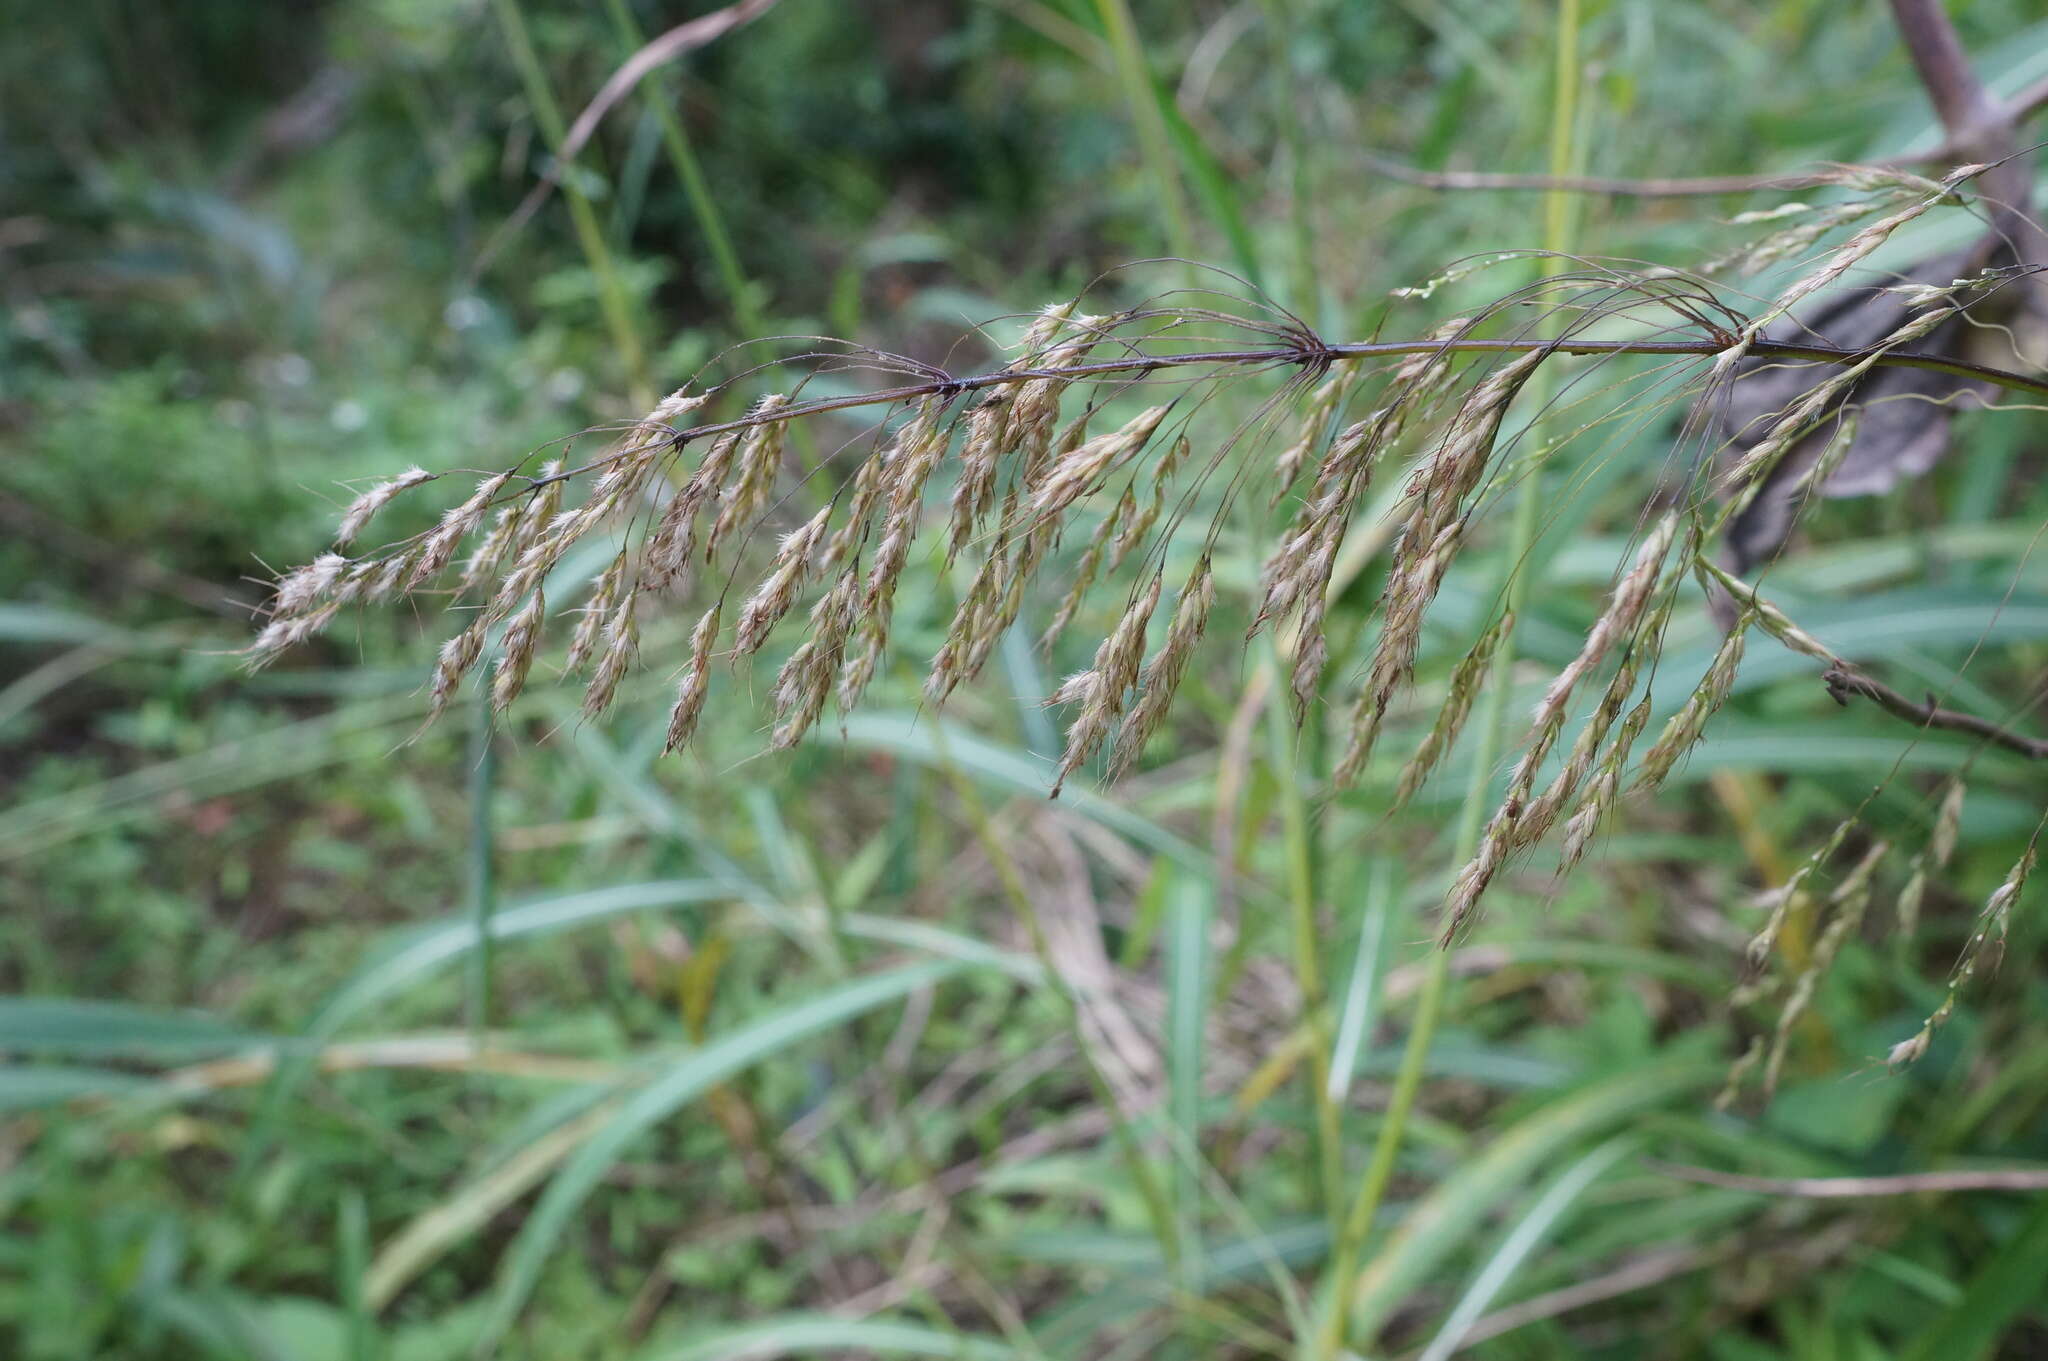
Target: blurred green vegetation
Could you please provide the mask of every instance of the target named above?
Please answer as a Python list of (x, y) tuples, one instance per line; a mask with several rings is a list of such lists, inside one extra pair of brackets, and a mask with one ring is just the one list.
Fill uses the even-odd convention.
[[(551, 155), (507, 22), (526, 34), (553, 102), (573, 117), (636, 43), (700, 9), (641, 0), (343, 0), (297, 5), (83, 2), (10, 8), (0, 59), (0, 1051), (0, 1352), (25, 1358), (452, 1359), (493, 1336), (503, 1357), (1285, 1355), (1330, 1246), (1298, 1045), (1301, 991), (1283, 921), (1287, 815), (1309, 802), (1257, 730), (1232, 732), (1260, 657), (1213, 646), (1139, 776), (1043, 801), (1047, 678), (1086, 661), (1085, 628), (1047, 660), (1020, 648), (940, 720), (919, 711), (910, 664), (840, 736), (758, 758), (762, 671), (718, 691), (698, 754), (655, 761), (687, 620), (649, 628), (650, 676), (602, 728), (542, 692), (521, 707), (483, 777), (462, 716), (412, 741), (435, 623), (371, 610), (262, 676), (235, 664), (268, 573), (321, 551), (346, 484), (406, 467), (485, 468), (588, 426), (630, 417), (752, 332), (829, 334), (963, 368), (996, 353), (971, 327), (1070, 295), (1126, 260), (1188, 251), (1251, 280), (1337, 338), (1371, 334), (1389, 293), (1466, 254), (1539, 244), (1534, 197), (1428, 193), (1374, 173), (1367, 152), (1434, 168), (1541, 169), (1551, 97), (1551, 6), (1463, 1), (785, 3), (648, 80), (562, 174), (595, 220), (596, 253), (560, 194), (508, 227)], [(1946, 968), (2041, 814), (2043, 774), (1998, 756), (1971, 765), (1960, 849), (1909, 937), (1882, 905), (1821, 984), (1777, 1099), (1716, 1114), (1710, 1097), (1760, 1015), (1728, 1007), (1760, 902), (1876, 783), (1871, 830), (1912, 851), (1964, 747), (1828, 701), (1807, 670), (1756, 641), (1737, 699), (1663, 796), (1630, 806), (1586, 869), (1505, 883), (1453, 965), (1452, 997), (1381, 1231), (1367, 1246), (1364, 1355), (1415, 1355), (1469, 1297), (1478, 1357), (2034, 1357), (2047, 1348), (2048, 1195), (1796, 1200), (1673, 1180), (1645, 1157), (1779, 1177), (2048, 1164), (2048, 999), (2035, 894), (2014, 913), (2012, 946), (1917, 1065), (1892, 1076), (1880, 1061), (1941, 999)], [(1888, 155), (1937, 136), (1881, 4), (1610, 1), (1586, 5), (1580, 159), (1605, 176), (1759, 172)], [(1894, 497), (1824, 506), (1777, 590), (1804, 623), (1896, 679), (1995, 714), (2038, 692), (2048, 648), (2042, 421), (2025, 411), (1968, 415), (1949, 465)], [(1355, 1180), (1378, 1131), (1452, 837), (1455, 771), (1383, 827), (1384, 784), (1317, 821), (1315, 894), (1347, 1065), (1341, 1170)], [(1523, 630), (1528, 694), (1575, 649), (1672, 445), (1675, 414), (1589, 453), (1558, 479)], [(1183, 1234), (1172, 1269), (1001, 879), (1005, 863), (1038, 903)], [(1741, 201), (1606, 197), (1576, 204), (1585, 251), (1690, 266), (1728, 246)], [(2027, 0), (1955, 6), (1972, 57), (2001, 90), (2048, 73), (2048, 28)], [(1422, 690), (1439, 689), (1491, 601), (1502, 553), (1491, 536), (1451, 575), (1424, 650)], [(900, 627), (912, 655), (943, 628), (944, 575), (927, 563)], [(1714, 644), (1690, 597), (1665, 664), (1681, 699)], [(1262, 552), (1254, 526), (1226, 538), (1219, 566), (1239, 622)], [(1386, 325), (1419, 329), (1484, 296), (1459, 289)], [(1105, 19), (1129, 12), (1146, 69), (1122, 68)], [(1362, 620), (1378, 577), (1369, 567), (1345, 603)], [(502, 937), (475, 948), (479, 895)]]

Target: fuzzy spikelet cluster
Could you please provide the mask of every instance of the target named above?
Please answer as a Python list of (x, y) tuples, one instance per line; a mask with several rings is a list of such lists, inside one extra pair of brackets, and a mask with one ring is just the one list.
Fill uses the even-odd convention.
[(1591, 628), (1579, 654), (1550, 683), (1535, 710), (1522, 755), (1512, 773), (1503, 802), (1487, 825), (1476, 853), (1454, 880), (1442, 929), (1446, 940), (1462, 930), (1496, 873), (1514, 851), (1543, 837), (1594, 767), (1600, 741), (1635, 688), (1646, 647), (1631, 647), (1558, 776), (1540, 798), (1533, 795), (1536, 777), (1562, 733), (1577, 686), (1604, 663), (1616, 646), (1637, 640), (1679, 528), (1678, 515), (1669, 512), (1651, 529), (1610, 595), (1608, 607)]
[(1677, 763), (1702, 737), (1708, 720), (1724, 705), (1732, 689), (1745, 649), (1745, 640), (1751, 617), (1745, 613), (1725, 635), (1702, 678), (1679, 710), (1669, 719), (1640, 764), (1635, 786), (1649, 790), (1661, 786)]
[(378, 483), (357, 497), (345, 510), (334, 537), (335, 547), (344, 549), (353, 542), (376, 514), (406, 490), (435, 479), (435, 475), (416, 465), (388, 480)]
[(1966, 786), (1959, 775), (1950, 780), (1945, 788), (1928, 842), (1911, 860), (1907, 882), (1900, 891), (1896, 906), (1898, 929), (1903, 938), (1911, 940), (1917, 931), (1921, 909), (1931, 870), (1946, 867), (1953, 855), (1957, 842)]
[(1452, 672), (1445, 701), (1431, 727), (1399, 775), (1394, 802), (1394, 808), (1404, 807), (1455, 743), (1492, 668), (1494, 656), (1503, 638), (1514, 629), (1515, 615), (1504, 611), (1471, 647)]
[(1941, 1003), (1914, 1035), (1892, 1047), (1887, 1060), (1894, 1068), (1913, 1062), (1925, 1053), (1934, 1035), (1952, 1016), (1960, 993), (1978, 973), (1995, 968), (2002, 955), (2009, 928), (2011, 914), (2037, 864), (2039, 844), (2048, 827), (2048, 818), (2043, 819), (2017, 862), (1986, 901), (1978, 915), (1976, 925), (1950, 975), (1949, 987)]
[[(1049, 437), (1066, 383), (1056, 376), (1043, 376), (1015, 385), (994, 388), (981, 399), (969, 415), (961, 452), (959, 473), (951, 499), (951, 524), (947, 550), (949, 562), (965, 549), (995, 507), (1000, 465), (1005, 457), (1024, 448), (1026, 463), (1034, 461), (1030, 452)], [(1046, 307), (1027, 329), (1019, 344), (1021, 355), (1011, 370), (1059, 370), (1079, 363), (1112, 320), (1104, 317), (1076, 317), (1077, 304), (1064, 302)], [(1056, 347), (1053, 343), (1069, 330), (1081, 338)]]
[(692, 632), (691, 654), (673, 701), (663, 752), (672, 752), (688, 743), (698, 725), (708, 692), (712, 654), (720, 628), (722, 607), (716, 602), (698, 620)]
[(1872, 875), (1890, 851), (1887, 843), (1877, 842), (1868, 849), (1862, 858), (1829, 896), (1824, 908), (1828, 917), (1780, 1012), (1766, 1054), (1762, 1083), (1766, 1096), (1776, 1090), (1795, 1024), (1810, 1006), (1821, 979), (1827, 974), (1844, 944), (1862, 924), (1872, 895)]
[(1534, 350), (1499, 366), (1479, 382), (1464, 400), (1433, 452), (1416, 472), (1406, 491), (1408, 512), (1381, 597), (1381, 636), (1368, 666), (1366, 681), (1351, 707), (1347, 749), (1338, 764), (1334, 777), (1339, 786), (1354, 783), (1367, 765), (1393, 694), (1410, 679), (1424, 617), (1463, 538), (1467, 496), (1480, 485), (1490, 466), (1496, 438), (1511, 402), (1546, 355)]
[(1184, 585), (1162, 646), (1146, 663), (1139, 678), (1141, 694), (1122, 722), (1110, 760), (1110, 778), (1117, 778), (1134, 764), (1145, 744), (1163, 720), (1200, 639), (1214, 603), (1215, 587), (1210, 561), (1205, 554)]
[[(1184, 324), (1232, 319), (1206, 310), (1157, 307), (1090, 316), (1068, 302), (1033, 317), (1007, 367), (959, 380), (908, 360), (864, 355), (922, 379), (869, 395), (771, 395), (712, 419), (709, 393), (674, 392), (600, 455), (488, 474), (422, 533), (357, 559), (333, 551), (282, 577), (250, 657), (259, 663), (320, 632), (344, 606), (423, 592), (452, 577), (464, 627), (440, 649), (428, 687), (430, 712), (440, 714), (480, 669), (492, 708), (502, 711), (524, 690), (550, 627), (549, 600), (572, 601), (563, 670), (585, 677), (582, 713), (596, 719), (617, 701), (646, 649), (693, 623), (670, 711), (667, 747), (686, 745), (700, 724), (714, 667), (788, 646), (769, 691), (776, 748), (802, 741), (831, 708), (858, 706), (899, 639), (897, 597), (923, 545), (950, 568), (924, 694), (936, 705), (982, 671), (1005, 636), (1044, 607), (1043, 647), (1051, 653), (1122, 573), (1123, 609), (1051, 700), (1069, 709), (1058, 783), (1104, 753), (1112, 776), (1131, 769), (1162, 722), (1217, 604), (1211, 556), (1241, 495), (1289, 507), (1250, 587), (1248, 635), (1271, 628), (1297, 721), (1307, 721), (1332, 663), (1326, 620), (1340, 566), (1378, 538), (1347, 540), (1378, 478), (1412, 458), (1388, 522), (1394, 531), (1371, 640), (1349, 703), (1334, 784), (1359, 780), (1415, 667), (1424, 622), (1492, 489), (1502, 481), (1501, 433), (1529, 378), (1568, 342), (1478, 340), (1461, 317), (1421, 341), (1386, 347), (1330, 346), (1289, 326), (1237, 318), (1261, 348), (1218, 352)], [(1653, 520), (1575, 656), (1543, 689), (1509, 775), (1507, 793), (1448, 895), (1443, 929), (1456, 934), (1509, 860), (1562, 825), (1564, 865), (1577, 863), (1629, 781), (1655, 788), (1693, 745), (1732, 691), (1748, 625), (1829, 665), (1833, 654), (1749, 585), (1707, 561), (1706, 542), (1793, 451), (1833, 420), (1843, 423), (1805, 477), (1823, 481), (1848, 444), (1843, 404), (1884, 352), (1927, 336), (1954, 314), (1950, 293), (1935, 289), (1924, 311), (1777, 412), (1736, 469), (1718, 514), (1690, 504)], [(1778, 242), (1789, 253), (1831, 227), (1878, 217), (1829, 253), (1730, 344), (1716, 327), (1712, 381), (1726, 377), (1771, 319), (1840, 277), (1957, 184), (1882, 175), (1842, 181), (1867, 198), (1809, 215)], [(1204, 390), (1164, 371), (1176, 363), (1285, 369), (1300, 423), (1220, 476), (1236, 440), (1196, 460), (1185, 430)], [(1653, 718), (1646, 683), (1688, 570), (1733, 597), (1743, 620), (1635, 767), (1631, 755)], [(1394, 784), (1396, 805), (1411, 798), (1456, 743), (1515, 626), (1503, 612), (1451, 672), (1447, 695)], [(843, 466), (793, 467), (786, 440), (792, 421), (885, 403), (886, 413)], [(345, 550), (399, 497), (435, 478), (417, 467), (362, 492), (345, 510), (335, 544)], [(1947, 803), (1900, 908), (1915, 914), (1928, 871), (1946, 861), (1955, 822)], [(1212, 518), (1191, 571), (1182, 519), (1197, 509)], [(1033, 596), (1055, 561), (1070, 572), (1061, 591)], [(1609, 271), (1600, 290), (1667, 287)], [(1143, 382), (1178, 396), (1142, 405), (1127, 390)], [(1862, 915), (1863, 899), (1838, 897), (1837, 922)], [(1487, 346), (1497, 358), (1467, 366), (1466, 356)], [(1758, 939), (1768, 954), (1783, 911)], [(1267, 407), (1244, 430), (1266, 431)]]
[(1108, 637), (1099, 646), (1090, 668), (1069, 677), (1055, 692), (1048, 703), (1077, 706), (1069, 723), (1067, 743), (1052, 790), (1056, 796), (1066, 779), (1103, 744), (1126, 709), (1132, 689), (1140, 680), (1147, 626), (1159, 602), (1164, 579), (1156, 573), (1131, 602)]
[(1058, 514), (1097, 486), (1110, 469), (1143, 449), (1171, 408), (1162, 405), (1150, 407), (1115, 430), (1084, 441), (1059, 454), (1033, 486), (1030, 513), (1041, 516)]

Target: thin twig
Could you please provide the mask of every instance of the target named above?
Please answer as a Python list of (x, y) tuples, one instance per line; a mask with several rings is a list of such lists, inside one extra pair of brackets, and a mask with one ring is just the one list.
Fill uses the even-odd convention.
[(1771, 1178), (1721, 1172), (1706, 1168), (1651, 1161), (1648, 1166), (1661, 1175), (1718, 1188), (1808, 1199), (1849, 1199), (1969, 1191), (2048, 1192), (2048, 1169), (1991, 1169), (1917, 1173), (1867, 1177)]
[(2031, 759), (2048, 759), (2048, 740), (2027, 737), (1990, 720), (1970, 714), (1939, 707), (1931, 693), (1925, 702), (1916, 702), (1888, 686), (1848, 666), (1837, 663), (1822, 675), (1832, 699), (1846, 707), (1852, 695), (1867, 698), (1885, 711), (1923, 728), (1952, 730), (1975, 736)]
[(754, 20), (773, 7), (777, 0), (741, 0), (673, 27), (643, 45), (611, 74), (602, 88), (573, 121), (541, 179), (484, 246), (471, 268), (472, 275), (480, 275), (495, 258), (504, 243), (519, 232), (557, 186), (578, 152), (587, 143), (606, 114), (650, 72)]
[(2044, 235), (2029, 210), (2034, 184), (2030, 158), (2018, 154), (2018, 102), (2001, 102), (1988, 91), (1971, 65), (1942, 0), (1890, 0), (1896, 27), (1943, 127), (1946, 142), (1963, 160), (1988, 164), (1980, 186), (1995, 230), (2009, 241), (2021, 261), (2040, 258)]
[(2023, 121), (2048, 106), (2048, 77), (2043, 77), (2015, 94), (2006, 103), (2014, 122)]
[[(1744, 174), (1716, 176), (1636, 179), (1592, 176), (1557, 177), (1543, 174), (1424, 170), (1368, 151), (1362, 155), (1365, 163), (1380, 174), (1417, 187), (1446, 191), (1519, 191), (1583, 193), (1644, 197), (1712, 196), (1778, 190), (1806, 189), (1835, 182), (1833, 175), (1817, 172), (1766, 175)], [(1926, 153), (1876, 164), (1889, 168), (1941, 160), (1947, 144)]]
[(1969, 137), (1976, 132), (2010, 132), (2010, 112), (1989, 95), (1973, 70), (1940, 0), (1892, 0), (1893, 17), (1902, 41), (1950, 140)]
[[(1264, 365), (1278, 367), (1422, 354), (1518, 354), (1540, 351), (1566, 355), (1717, 356), (1729, 347), (1716, 338), (1691, 341), (1615, 341), (1508, 339), (1426, 340), (1290, 345), (1165, 355), (1137, 355), (1055, 368), (1014, 367), (970, 376), (951, 376), (845, 396), (788, 404), (725, 421), (675, 430), (672, 441), (678, 446), (727, 433), (829, 412), (958, 395), (1047, 377), (1069, 382), (1105, 376), (1140, 374), (1196, 365)], [(2048, 397), (2048, 380), (1938, 355), (1751, 339), (1744, 353), (1757, 358), (1844, 365), (1859, 364), (1920, 369), (1979, 379), (2010, 390)], [(584, 474), (610, 460), (605, 460), (522, 481), (517, 494)]]
[(1555, 1317), (1597, 1303), (1645, 1289), (1705, 1267), (1731, 1254), (1732, 1247), (1711, 1253), (1698, 1249), (1684, 1248), (1652, 1253), (1630, 1262), (1609, 1273), (1541, 1294), (1505, 1307), (1481, 1318), (1465, 1333), (1461, 1350), (1534, 1322)]

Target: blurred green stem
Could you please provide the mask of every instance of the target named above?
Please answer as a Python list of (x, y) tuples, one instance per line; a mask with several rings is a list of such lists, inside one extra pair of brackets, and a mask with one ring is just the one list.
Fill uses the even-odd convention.
[(1158, 105), (1159, 96), (1126, 0), (1097, 0), (1096, 7), (1107, 37), (1124, 94), (1161, 207), (1169, 252), (1183, 259), (1195, 259), (1191, 221), (1166, 125)]
[[(727, 225), (707, 182), (687, 132), (677, 114), (674, 85), (667, 71), (652, 72), (642, 86), (646, 105), (655, 118), (665, 146), (730, 305), (742, 340), (764, 337), (767, 328), (750, 283), (738, 259)], [(607, 0), (607, 5), (621, 39), (631, 51), (645, 46), (645, 37), (624, 0)]]
[(1315, 912), (1315, 863), (1307, 801), (1301, 786), (1300, 728), (1290, 720), (1288, 689), (1278, 647), (1268, 631), (1265, 664), (1273, 680), (1265, 709), (1285, 845), (1290, 928), (1295, 971), (1308, 1038), (1307, 1076), (1315, 1115), (1319, 1173), (1318, 1190), (1334, 1235), (1339, 1230), (1342, 1199), (1342, 1139), (1337, 1104), (1329, 1089), (1331, 1034), (1319, 956), (1325, 947)]
[(1008, 899), (1024, 923), (1047, 986), (1055, 998), (1095, 1096), (1109, 1116), (1114, 1138), (1153, 1227), (1170, 1279), (1180, 1278), (1182, 1267), (1179, 1223), (1168, 1195), (1145, 1153), (1113, 1087), (1095, 1060), (1083, 1020), (1080, 1000), (1059, 968), (1035, 902), (991, 822), (978, 790), (953, 760), (942, 726), (935, 728), (938, 755), (943, 769)]
[[(646, 355), (633, 311), (593, 207), (576, 178), (573, 163), (565, 162), (560, 167), (560, 189), (567, 203), (579, 244), (598, 286), (599, 303), (630, 384), (636, 405), (652, 406), (653, 394)], [(560, 157), (567, 130), (528, 31), (518, 0), (494, 0), (494, 7), (535, 118), (553, 153)]]
[[(1431, 950), (1385, 1118), (1365, 1176), (1334, 1250), (1330, 1292), (1316, 1356), (1330, 1359), (1348, 1341), (1351, 1279), (1384, 1197), (1417, 1098), (1425, 1062), (1443, 1013), (1451, 951), (1440, 945)], [(1528, 586), (1523, 565), (1540, 527), (1541, 489), (1540, 465), (1527, 473), (1516, 502), (1503, 564), (1503, 606), (1510, 619), (1496, 650), (1476, 730), (1471, 774), (1456, 833), (1451, 864), (1461, 868), (1477, 848), (1490, 798), (1493, 767), (1505, 743), (1515, 651), (1515, 626)], [(1579, 71), (1580, 0), (1557, 0), (1555, 69), (1548, 171), (1558, 179), (1569, 174), (1573, 165)], [(1561, 254), (1572, 246), (1572, 206), (1568, 192), (1551, 190), (1545, 198), (1545, 255), (1539, 265), (1545, 278), (1559, 271)], [(1548, 368), (1537, 368), (1522, 395), (1536, 413), (1528, 435), (1540, 445), (1542, 413), (1549, 400)], [(1554, 314), (1543, 326), (1553, 336), (1558, 320)]]
[(468, 852), (468, 903), (478, 942), (469, 959), (468, 1018), (473, 1050), (482, 1051), (490, 1018), (490, 986), (492, 966), (492, 932), (496, 906), (495, 875), (495, 828), (493, 812), (496, 772), (494, 713), (487, 688), (478, 695), (473, 716), (468, 793), (470, 808), (470, 830)]
[(1270, 47), (1270, 85), (1274, 105), (1273, 112), (1288, 162), (1289, 182), (1288, 191), (1291, 244), (1290, 306), (1296, 313), (1312, 319), (1319, 326), (1328, 321), (1316, 270), (1315, 234), (1312, 213), (1316, 202), (1311, 141), (1305, 134), (1300, 107), (1301, 90), (1293, 76), (1295, 16), (1293, 0), (1263, 0)]

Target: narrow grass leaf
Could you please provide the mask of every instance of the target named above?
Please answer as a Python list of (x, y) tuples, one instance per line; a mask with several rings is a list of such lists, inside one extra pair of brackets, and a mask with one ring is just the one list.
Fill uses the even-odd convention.
[(1175, 1199), (1184, 1271), (1199, 1274), (1200, 1229), (1201, 1113), (1210, 973), (1210, 925), (1213, 897), (1207, 884), (1184, 875), (1176, 877), (1171, 894), (1166, 945), (1168, 1005), (1168, 1072), (1174, 1141), (1173, 1150)]
[[(880, 750), (934, 769), (944, 769), (950, 760), (963, 773), (990, 787), (1042, 797), (1051, 792), (1057, 764), (976, 736), (966, 730), (925, 715), (875, 712), (850, 714), (843, 724), (844, 744), (858, 750)], [(1209, 854), (1142, 815), (1079, 785), (1072, 777), (1060, 795), (1060, 805), (1101, 824), (1138, 845), (1171, 858), (1180, 867), (1207, 878), (1213, 869)]]
[(1328, 1076), (1328, 1092), (1331, 1100), (1341, 1103), (1346, 1099), (1377, 1016), (1388, 923), (1397, 894), (1393, 890), (1392, 862), (1383, 857), (1375, 862), (1368, 876), (1366, 897), (1351, 971), (1344, 990)]
[(88, 1098), (116, 1098), (146, 1091), (155, 1086), (151, 1079), (130, 1073), (98, 1068), (25, 1065), (0, 1065), (0, 1113), (32, 1110)]
[(9, 1051), (50, 1055), (184, 1059), (225, 1054), (283, 1043), (282, 1037), (239, 1027), (203, 1011), (154, 1008), (112, 1001), (48, 997), (0, 997), (0, 1037)]
[(2048, 1196), (2040, 1196), (2016, 1232), (1985, 1259), (1967, 1285), (1960, 1301), (1933, 1321), (1902, 1353), (1901, 1361), (1970, 1361), (1987, 1355), (2021, 1313), (2039, 1308), (2048, 1288)]
[(794, 1314), (750, 1323), (680, 1343), (661, 1346), (642, 1353), (637, 1361), (736, 1361), (854, 1351), (881, 1356), (913, 1356), (947, 1358), (953, 1361), (1008, 1361), (1023, 1354), (1001, 1340), (935, 1328), (928, 1325), (878, 1316), (859, 1320), (819, 1314)]
[(928, 961), (857, 979), (794, 1006), (773, 1010), (691, 1054), (632, 1097), (606, 1126), (580, 1147), (548, 1186), (505, 1257), (480, 1351), (488, 1352), (509, 1329), (532, 1292), (547, 1261), (578, 1207), (634, 1141), (713, 1085), (756, 1062), (801, 1041), (958, 972), (961, 965)]
[(1351, 1288), (1352, 1336), (1355, 1342), (1368, 1343), (1394, 1310), (1412, 1295), (1533, 1171), (1576, 1141), (1595, 1136), (1639, 1111), (1652, 1109), (1677, 1096), (1708, 1087), (1723, 1076), (1725, 1065), (1691, 1061), (1650, 1065), (1622, 1071), (1547, 1104), (1500, 1135), (1427, 1194), (1391, 1234), (1381, 1251), (1363, 1267)]
[(1635, 1146), (1635, 1139), (1624, 1135), (1602, 1145), (1572, 1165), (1546, 1189), (1502, 1241), (1476, 1275), (1422, 1355), (1420, 1361), (1446, 1361), (1459, 1349), (1464, 1337), (1535, 1250), (1594, 1182)]
[[(478, 920), (466, 913), (395, 933), (368, 964), (331, 996), (309, 1025), (301, 1042), (313, 1047), (328, 1041), (352, 1020), (384, 1000), (466, 958), (482, 941)], [(490, 921), (490, 939), (498, 943), (527, 938), (542, 938), (639, 911), (729, 899), (735, 892), (729, 883), (714, 879), (679, 879), (630, 884), (533, 901), (498, 912)], [(309, 1060), (280, 1063), (244, 1141), (240, 1160), (245, 1171), (267, 1149), (289, 1101), (311, 1070)]]

